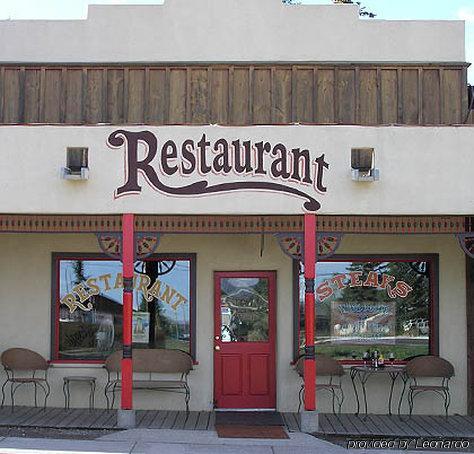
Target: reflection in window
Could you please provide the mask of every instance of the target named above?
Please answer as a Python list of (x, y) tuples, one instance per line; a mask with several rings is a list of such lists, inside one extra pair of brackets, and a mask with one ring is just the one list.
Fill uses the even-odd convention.
[(268, 285), (268, 279), (264, 278), (223, 278), (220, 280), (221, 290), (221, 338), (222, 342), (250, 342), (267, 341), (269, 336), (268, 327), (269, 302)]
[[(121, 262), (113, 260), (81, 258), (77, 259), (59, 258), (56, 262), (58, 279), (57, 312), (57, 348), (55, 359), (86, 360), (102, 360), (114, 351), (121, 348), (122, 338), (122, 302), (123, 280)], [(191, 353), (190, 338), (191, 290), (191, 260), (185, 257), (177, 259), (156, 258), (135, 262), (132, 335), (135, 348), (157, 348), (180, 349)]]
[[(334, 261), (318, 262), (316, 269), (316, 322), (315, 343), (317, 352), (341, 359), (361, 359), (365, 351), (376, 349), (386, 357), (394, 357), (399, 360), (418, 355), (430, 354), (430, 312), (433, 306), (431, 299), (433, 270), (431, 261)], [(303, 352), (305, 338), (304, 315), (304, 283), (303, 266), (299, 268), (299, 353)]]

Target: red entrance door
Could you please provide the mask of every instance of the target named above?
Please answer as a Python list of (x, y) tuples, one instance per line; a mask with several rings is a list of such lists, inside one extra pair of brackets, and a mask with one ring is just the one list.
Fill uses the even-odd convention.
[(276, 276), (274, 272), (215, 272), (214, 370), (214, 391), (216, 408), (257, 409), (276, 408), (275, 353), (275, 300)]

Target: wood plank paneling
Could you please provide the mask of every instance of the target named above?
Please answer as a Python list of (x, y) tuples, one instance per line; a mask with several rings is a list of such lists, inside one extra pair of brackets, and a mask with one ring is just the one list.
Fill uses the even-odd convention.
[(93, 124), (107, 122), (114, 124), (205, 124), (212, 123), (237, 125), (301, 123), (379, 124), (446, 124), (461, 123), (467, 115), (467, 95), (466, 68), (462, 65), (376, 65), (372, 64), (344, 65), (315, 64), (289, 66), (285, 64), (244, 66), (219, 64), (221, 65), (161, 66), (157, 65), (139, 66), (82, 67), (72, 66), (55, 67), (51, 66), (0, 66), (0, 121), (6, 124), (43, 123)]
[(420, 95), (418, 77), (418, 69), (404, 69), (402, 77), (403, 80), (402, 84), (403, 90), (402, 98), (403, 108), (403, 123), (408, 124), (417, 124), (419, 116), (419, 97)]
[(373, 69), (361, 69), (360, 72), (359, 104), (360, 108), (359, 117), (361, 124), (369, 125), (378, 124), (377, 99), (377, 71)]
[(182, 124), (186, 123), (186, 112), (187, 90), (187, 78), (186, 69), (172, 68), (169, 74), (169, 124)]
[(124, 123), (124, 73), (123, 69), (109, 69), (107, 73), (107, 121), (113, 124)]
[(398, 117), (397, 92), (398, 88), (397, 75), (397, 71), (392, 69), (388, 70), (382, 70), (381, 73), (380, 87), (381, 93), (381, 124), (388, 124), (397, 123)]
[(287, 68), (281, 69), (277, 68), (273, 70), (272, 87), (272, 123), (280, 124), (289, 123), (291, 122), (291, 104), (292, 76), (291, 69)]
[(460, 96), (462, 84), (461, 80), (462, 74), (456, 70), (443, 69), (442, 72), (442, 80), (441, 91), (442, 95), (441, 116), (441, 122), (447, 124), (461, 123), (463, 121), (462, 114), (462, 97)]
[(313, 104), (314, 88), (313, 84), (314, 78), (313, 73), (313, 69), (304, 69), (300, 68), (296, 70), (296, 87), (295, 100), (296, 104), (295, 121), (300, 122), (310, 123), (314, 121), (313, 110), (314, 102)]
[(83, 71), (80, 69), (67, 70), (66, 81), (66, 102), (65, 123), (81, 123), (84, 117), (83, 92), (84, 89), (83, 84)]
[(130, 69), (128, 73), (128, 90), (127, 103), (128, 107), (127, 114), (127, 123), (144, 123), (145, 101), (145, 71), (142, 69)]
[(166, 93), (166, 70), (162, 69), (150, 69), (149, 76), (149, 83), (148, 92), (149, 92), (147, 113), (146, 118), (146, 122), (160, 124), (164, 124), (166, 121)]
[(272, 122), (271, 115), (272, 108), (271, 71), (268, 67), (264, 69), (254, 69), (253, 74), (253, 124), (269, 124)]
[(40, 85), (41, 71), (37, 69), (28, 69), (25, 73), (25, 83), (24, 106), (24, 123), (35, 123), (39, 122), (40, 106)]
[(62, 74), (61, 70), (51, 69), (47, 69), (45, 73), (44, 94), (44, 110), (43, 121), (47, 123), (59, 123), (61, 120), (61, 113), (60, 109), (61, 105), (61, 78)]
[(233, 72), (232, 106), (231, 123), (237, 125), (242, 125), (249, 124), (250, 120), (249, 115), (249, 68), (238, 68), (236, 67)]
[(335, 73), (334, 69), (319, 69), (318, 73), (316, 95), (317, 99), (316, 108), (316, 122), (321, 123), (335, 123), (335, 106), (334, 102), (335, 96)]
[(204, 124), (209, 123), (208, 108), (209, 91), (208, 78), (208, 68), (203, 69), (191, 69), (189, 77), (190, 81), (190, 104), (189, 108), (190, 114), (188, 120), (189, 123)]
[(423, 86), (422, 107), (423, 111), (422, 120), (423, 124), (440, 124), (440, 77), (438, 69), (427, 69), (423, 71)]
[(4, 80), (3, 84), (4, 88), (3, 107), (3, 123), (9, 124), (10, 123), (19, 123), (20, 105), (20, 73), (18, 69), (5, 69), (4, 74)]
[(211, 94), (210, 98), (211, 102), (210, 108), (211, 112), (211, 124), (229, 124), (229, 71), (226, 69), (218, 69), (213, 69), (211, 73)]
[(87, 123), (92, 124), (104, 122), (103, 113), (103, 70), (99, 69), (89, 69), (87, 72), (86, 95), (86, 112), (85, 119)]
[(342, 69), (338, 71), (337, 82), (337, 113), (338, 123), (352, 124), (355, 123), (355, 103), (356, 99), (355, 90), (355, 73), (354, 69)]

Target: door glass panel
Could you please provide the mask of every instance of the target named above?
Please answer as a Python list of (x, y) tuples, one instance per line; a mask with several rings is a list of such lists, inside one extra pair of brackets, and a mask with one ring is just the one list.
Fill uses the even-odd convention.
[(269, 336), (268, 323), (269, 306), (268, 279), (255, 277), (256, 278), (223, 278), (220, 280), (221, 292), (221, 338), (222, 342), (257, 342), (268, 341)]

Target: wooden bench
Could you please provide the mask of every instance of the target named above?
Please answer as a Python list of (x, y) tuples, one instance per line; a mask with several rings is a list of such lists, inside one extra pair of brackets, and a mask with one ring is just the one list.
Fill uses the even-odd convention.
[[(184, 394), (186, 407), (186, 411), (189, 412), (190, 390), (187, 380), (188, 374), (193, 368), (193, 362), (191, 356), (187, 353), (180, 350), (152, 349), (135, 349), (133, 352), (133, 389), (140, 389), (172, 392)], [(115, 393), (121, 389), (122, 385), (122, 381), (120, 377), (121, 369), (122, 351), (116, 351), (107, 358), (104, 365), (108, 375), (107, 382), (104, 389), (108, 409), (113, 408), (115, 401)], [(109, 395), (112, 394), (112, 405), (110, 405)], [(167, 374), (169, 377), (162, 377)], [(159, 378), (155, 374), (160, 374)]]

